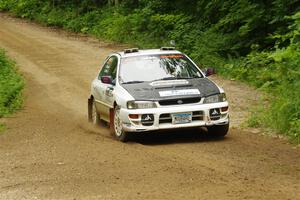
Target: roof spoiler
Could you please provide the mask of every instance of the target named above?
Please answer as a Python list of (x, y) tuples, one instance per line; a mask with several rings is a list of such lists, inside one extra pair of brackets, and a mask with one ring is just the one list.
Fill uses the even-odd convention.
[(124, 49), (124, 53), (126, 54), (127, 53), (132, 53), (137, 52), (140, 50), (137, 48), (131, 48), (129, 49)]
[(165, 51), (175, 50), (175, 47), (161, 47), (160, 50)]

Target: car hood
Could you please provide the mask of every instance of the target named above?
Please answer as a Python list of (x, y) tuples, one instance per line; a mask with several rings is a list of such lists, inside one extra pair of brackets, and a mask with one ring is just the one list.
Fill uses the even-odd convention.
[(217, 85), (207, 78), (196, 78), (194, 79), (180, 80), (176, 80), (156, 81), (152, 83), (148, 82), (133, 84), (122, 84), (122, 87), (131, 95), (132, 95), (135, 100), (146, 101), (157, 101), (167, 99), (187, 98), (192, 97), (204, 97), (221, 93)]

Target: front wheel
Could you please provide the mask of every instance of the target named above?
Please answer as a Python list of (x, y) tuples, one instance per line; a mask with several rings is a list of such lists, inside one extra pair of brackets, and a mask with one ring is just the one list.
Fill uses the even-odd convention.
[(120, 107), (117, 106), (113, 111), (112, 116), (113, 114), (113, 118), (110, 123), (111, 123), (111, 131), (113, 136), (118, 140), (123, 142), (127, 142), (128, 141), (130, 137), (130, 133), (123, 130), (122, 121), (120, 115)]
[(207, 128), (208, 132), (208, 136), (215, 138), (222, 138), (228, 133), (229, 127), (229, 122), (228, 124), (222, 125), (218, 125), (208, 126)]

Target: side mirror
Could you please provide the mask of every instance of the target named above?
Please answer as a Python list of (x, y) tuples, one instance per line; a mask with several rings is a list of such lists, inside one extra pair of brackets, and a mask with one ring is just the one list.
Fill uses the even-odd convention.
[(112, 84), (112, 80), (111, 76), (102, 76), (101, 78), (101, 82), (107, 84)]
[(204, 69), (204, 73), (207, 77), (208, 76), (216, 74), (216, 70), (213, 68), (208, 68)]

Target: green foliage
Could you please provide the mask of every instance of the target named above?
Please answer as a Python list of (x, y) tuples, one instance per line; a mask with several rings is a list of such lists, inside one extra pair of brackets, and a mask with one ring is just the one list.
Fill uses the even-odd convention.
[(0, 10), (5, 11), (13, 11), (11, 10), (17, 6), (17, 0), (6, 0), (4, 1), (0, 1)]
[(0, 49), (0, 118), (9, 114), (20, 108), (22, 104), (22, 90), (24, 86), (23, 80), (21, 76), (17, 73), (15, 65), (15, 63), (7, 58), (5, 55), (4, 50)]
[[(231, 74), (235, 74), (238, 71), (243, 71), (240, 76), (235, 76), (246, 81), (252, 83), (268, 92), (270, 94), (268, 107), (260, 110), (260, 117), (256, 113), (250, 121), (250, 125), (265, 125), (273, 128), (289, 136), (298, 143), (300, 142), (300, 62), (300, 42), (299, 38), (300, 34), (300, 11), (291, 17), (287, 17), (294, 22), (289, 27), (289, 31), (284, 35), (276, 34), (277, 41), (274, 51), (264, 52), (254, 52), (248, 55), (242, 63), (241, 65), (234, 65), (231, 70)], [(284, 46), (281, 44), (288, 42), (288, 44)]]
[(2, 131), (3, 132), (6, 128), (6, 126), (5, 125), (0, 123), (0, 135)]

